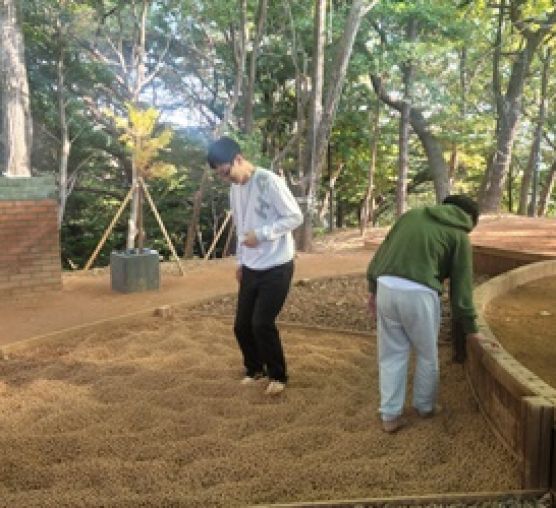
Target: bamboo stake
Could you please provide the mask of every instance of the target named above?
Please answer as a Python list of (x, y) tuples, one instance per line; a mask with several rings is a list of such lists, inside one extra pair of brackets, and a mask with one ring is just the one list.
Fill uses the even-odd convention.
[(168, 245), (174, 257), (179, 269), (181, 276), (185, 275), (185, 273), (176, 252), (174, 247), (158, 212), (146, 185), (143, 179), (139, 177), (139, 182), (142, 188), (153, 213), (155, 216)]
[(96, 248), (83, 268), (84, 272), (88, 270), (96, 258), (99, 252), (102, 248), (104, 244), (107, 239), (120, 216), (131, 197), (133, 191), (133, 187), (132, 185), (129, 191), (119, 208), (112, 221), (105, 231), (104, 235), (99, 242)]
[(229, 230), (222, 254), (222, 257), (227, 257), (229, 254), (229, 250), (232, 237), (234, 232), (235, 226), (233, 222)]
[(225, 228), (227, 224), (231, 217), (231, 211), (228, 210), (226, 213), (226, 216), (220, 228), (214, 238), (213, 241), (204, 258), (205, 261), (209, 258)]

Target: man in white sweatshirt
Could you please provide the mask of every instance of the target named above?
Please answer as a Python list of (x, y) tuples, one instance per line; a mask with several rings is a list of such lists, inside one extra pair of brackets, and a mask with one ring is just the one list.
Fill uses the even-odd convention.
[(230, 183), (230, 202), (237, 235), (237, 265), (236, 276), (239, 286), (234, 332), (243, 356), (245, 376), (240, 383), (246, 385), (253, 384), (267, 376), (269, 380), (265, 393), (269, 395), (278, 395), (284, 391), (288, 378), (285, 358), (275, 321), (287, 297), (293, 273), (294, 243), (291, 232), (303, 222), (303, 215), (295, 199), (283, 179), (268, 170), (256, 167), (244, 157), (238, 144), (230, 138), (223, 137), (209, 145), (207, 161), (221, 178)]

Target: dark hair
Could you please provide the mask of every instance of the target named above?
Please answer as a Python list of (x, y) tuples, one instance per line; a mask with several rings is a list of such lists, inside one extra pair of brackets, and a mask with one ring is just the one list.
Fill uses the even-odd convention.
[(449, 195), (443, 200), (442, 204), (451, 204), (457, 206), (465, 212), (471, 217), (473, 222), (473, 226), (477, 225), (479, 217), (479, 207), (476, 201), (473, 200), (467, 196), (462, 194)]
[(211, 168), (215, 169), (218, 165), (232, 163), (237, 155), (241, 153), (241, 149), (237, 142), (228, 137), (221, 137), (220, 139), (210, 144), (208, 148), (207, 161)]

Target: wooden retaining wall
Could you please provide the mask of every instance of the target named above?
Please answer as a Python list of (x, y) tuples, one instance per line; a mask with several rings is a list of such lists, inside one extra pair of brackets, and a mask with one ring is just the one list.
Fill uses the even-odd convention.
[(516, 251), (479, 245), (473, 245), (473, 257), (474, 269), (476, 273), (495, 276), (525, 265), (536, 262), (556, 259), (556, 256), (534, 252)]
[(482, 314), (485, 308), (491, 300), (519, 286), (544, 277), (556, 276), (556, 260), (529, 264), (500, 275), (479, 286), (475, 292), (475, 301), (479, 315), (479, 328), (485, 339), (468, 341), (466, 368), (468, 380), (484, 414), (493, 429), (521, 463), (522, 475), (522, 488), (549, 488), (556, 489), (556, 445), (555, 441), (556, 429), (556, 390), (520, 364), (504, 349), (489, 327)]

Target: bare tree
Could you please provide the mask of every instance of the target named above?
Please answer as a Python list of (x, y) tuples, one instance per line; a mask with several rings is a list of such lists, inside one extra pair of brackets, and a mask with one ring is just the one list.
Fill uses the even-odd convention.
[[(239, 27), (230, 26), (231, 36), (233, 43), (235, 67), (236, 69), (232, 97), (226, 106), (222, 120), (215, 128), (212, 136), (216, 139), (222, 135), (231, 121), (235, 109), (238, 103), (241, 93), (246, 63), (246, 35), (247, 13), (247, 0), (239, 0), (240, 16), (240, 23)], [(184, 251), (184, 258), (191, 258), (193, 255), (193, 248), (195, 240), (199, 231), (199, 224), (204, 196), (208, 187), (208, 183), (210, 179), (210, 171), (208, 167), (204, 168), (199, 187), (194, 196), (192, 211), (192, 215), (189, 223)]]
[(361, 206), (360, 227), (361, 236), (364, 236), (369, 222), (373, 223), (374, 207), (374, 178), (376, 167), (378, 145), (378, 141), (380, 136), (380, 100), (376, 100), (375, 107), (372, 117), (371, 159), (368, 167), (367, 184), (366, 192)]
[[(536, 201), (536, 190), (538, 186), (538, 171), (541, 143), (542, 134), (544, 127), (546, 113), (548, 80), (548, 73), (550, 57), (550, 53), (548, 52), (547, 58), (541, 58), (543, 62), (543, 67), (541, 83), (541, 88), (538, 113), (535, 128), (527, 165), (524, 171), (521, 183), (519, 204), (518, 209), (518, 214), (525, 215), (528, 211), (528, 204), (530, 208), (529, 213), (530, 217), (535, 215)], [(533, 185), (533, 190), (531, 200), (528, 199)]]
[[(308, 88), (307, 79), (307, 56), (304, 50), (298, 43), (298, 38), (290, 3), (289, 0), (284, 0), (285, 8), (290, 27), (291, 34), (289, 38), (291, 41), (291, 53), (292, 61), (295, 71), (295, 83), (296, 105), (297, 124), (295, 137), (296, 141), (298, 166), (298, 177), (300, 182), (304, 182), (304, 177), (305, 169), (302, 163), (304, 156), (304, 136), (306, 125), (306, 109), (309, 96), (307, 89)], [(301, 53), (301, 62), (299, 62), (299, 53)]]
[[(108, 12), (101, 11), (102, 2), (99, 6), (99, 27), (96, 38), (92, 41), (79, 40), (89, 51), (93, 59), (102, 63), (112, 70), (114, 78), (113, 89), (106, 91), (111, 95), (115, 95), (123, 102), (129, 102), (135, 107), (139, 106), (141, 95), (149, 84), (157, 77), (164, 65), (164, 59), (168, 51), (172, 36), (167, 36), (166, 45), (155, 59), (147, 67), (147, 22), (152, 0), (131, 0), (120, 3)], [(139, 232), (137, 227), (139, 216), (141, 196), (141, 188), (138, 184), (138, 173), (133, 159), (129, 167), (130, 173), (129, 178), (133, 191), (126, 244), (128, 249), (133, 249)], [(107, 19), (114, 20), (112, 24), (107, 23)]]
[(22, 32), (17, 20), (16, 5), (15, 0), (1, 0), (0, 7), (1, 55), (1, 65), (3, 80), (2, 92), (3, 114), (4, 164), (4, 173), (10, 177), (31, 177), (30, 154), (32, 142), (32, 121), (30, 107), (29, 88), (24, 58), (24, 42)]
[(302, 229), (300, 249), (310, 251), (312, 247), (312, 239), (313, 231), (312, 227), (313, 217), (318, 213), (316, 199), (321, 176), (325, 153), (328, 143), (332, 126), (334, 121), (355, 39), (363, 18), (374, 6), (378, 0), (354, 0), (351, 5), (349, 13), (332, 64), (332, 68), (327, 85), (327, 93), (323, 108), (319, 99), (322, 94), (322, 79), (324, 67), (323, 56), (326, 5), (324, 0), (316, 0), (315, 33), (313, 64), (313, 90), (310, 119), (310, 125), (308, 126), (305, 165), (308, 170), (306, 192), (306, 207)]
[(545, 182), (544, 182), (538, 205), (538, 216), (541, 217), (545, 215), (547, 211), (548, 204), (553, 190), (556, 178), (556, 159), (552, 164), (546, 176)]

